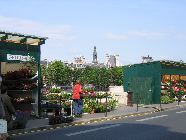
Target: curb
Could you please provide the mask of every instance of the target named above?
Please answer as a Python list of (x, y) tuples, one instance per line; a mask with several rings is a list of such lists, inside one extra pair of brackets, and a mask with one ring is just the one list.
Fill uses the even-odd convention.
[(180, 106), (168, 107), (163, 109), (157, 108), (153, 108), (155, 109), (154, 111), (150, 111), (138, 113), (134, 113), (125, 115), (120, 115), (105, 117), (101, 118), (91, 119), (87, 121), (73, 122), (69, 123), (65, 123), (53, 125), (49, 125), (42, 127), (35, 128), (29, 129), (25, 129), (13, 130), (8, 132), (9, 136), (12, 137), (18, 136), (31, 134), (36, 133), (50, 131), (57, 129), (65, 128), (73, 126), (80, 126), (89, 124), (94, 123), (104, 122), (114, 120), (125, 119), (131, 117), (141, 116), (145, 116), (151, 114), (159, 112), (162, 112), (166, 110), (166, 111), (178, 108), (178, 107), (182, 107), (186, 106), (186, 105), (178, 105)]

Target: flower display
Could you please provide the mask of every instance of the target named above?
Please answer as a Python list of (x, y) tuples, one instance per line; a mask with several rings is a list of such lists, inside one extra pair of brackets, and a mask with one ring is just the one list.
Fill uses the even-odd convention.
[(66, 99), (67, 100), (71, 99), (72, 95), (72, 93), (68, 93), (64, 91), (63, 91), (59, 93), (48, 93), (44, 95), (43, 94), (43, 99), (48, 100), (60, 100), (60, 96), (61, 98), (62, 99)]
[(31, 69), (27, 68), (23, 68), (17, 71), (12, 71), (14, 72), (11, 71), (6, 73), (5, 75), (5, 79), (8, 80), (17, 80), (21, 79), (30, 78), (34, 77), (36, 75)]
[(7, 86), (9, 90), (31, 90), (37, 88), (37, 82), (32, 79), (36, 74), (30, 69), (28, 68), (22, 68), (22, 69), (15, 71), (10, 71), (5, 74), (5, 78), (4, 82)]
[(50, 93), (45, 95), (44, 94), (44, 98), (46, 98), (48, 100), (59, 100), (61, 93)]
[(164, 79), (166, 78), (162, 79), (161, 84), (161, 88), (162, 90), (166, 90), (168, 92), (164, 92), (167, 94), (168, 93), (172, 93), (174, 94), (172, 95), (177, 97), (181, 95), (182, 97), (185, 93), (186, 95), (186, 81), (182, 80), (177, 80), (178, 78), (174, 75), (173, 77), (172, 75), (172, 79), (170, 82), (170, 78), (166, 79)]

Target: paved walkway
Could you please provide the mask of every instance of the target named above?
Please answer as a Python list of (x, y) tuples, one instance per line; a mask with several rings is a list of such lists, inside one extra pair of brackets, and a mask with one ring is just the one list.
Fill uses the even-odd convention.
[[(107, 117), (105, 116), (106, 114), (104, 113), (85, 114), (81, 117), (83, 118), (76, 118), (75, 117), (74, 122), (78, 122), (89, 121), (94, 119), (109, 118), (116, 116), (130, 115), (131, 114), (142, 113), (146, 112), (155, 111), (161, 108), (159, 104), (154, 104), (152, 105), (139, 105), (138, 110), (137, 112), (137, 105), (133, 105), (133, 107), (125, 106), (127, 105), (121, 105), (115, 110), (107, 113)], [(48, 124), (48, 119), (36, 119), (34, 120), (29, 120), (26, 126), (26, 129), (30, 129), (34, 128), (50, 126)], [(169, 104), (163, 104), (161, 105), (162, 109), (166, 109), (170, 108), (177, 107), (178, 103), (176, 102)], [(181, 105), (185, 105), (186, 107), (186, 102), (183, 102), (179, 104)]]
[[(127, 106), (125, 105), (121, 105), (115, 110), (107, 113), (107, 117), (106, 118), (105, 113), (86, 114), (84, 114), (82, 118), (75, 118), (73, 122), (71, 123), (64, 123), (56, 125), (48, 125), (48, 119), (44, 118), (43, 119), (39, 119), (29, 120), (27, 124), (25, 129), (21, 129), (10, 131), (8, 132), (11, 137), (13, 136), (26, 134), (39, 132), (42, 131), (46, 131), (60, 128), (73, 126), (74, 125), (79, 125), (88, 124), (92, 122), (104, 121), (108, 121), (108, 120), (124, 118), (132, 116), (145, 115), (150, 114), (155, 112), (160, 111), (160, 105), (156, 104), (152, 104), (154, 105), (140, 105), (137, 112), (137, 105), (135, 105), (132, 107)], [(177, 108), (183, 106), (185, 106), (186, 108), (186, 102), (183, 102), (178, 106), (177, 102), (173, 102), (175, 103), (167, 104), (163, 104), (162, 103), (161, 108), (165, 110), (173, 108)]]

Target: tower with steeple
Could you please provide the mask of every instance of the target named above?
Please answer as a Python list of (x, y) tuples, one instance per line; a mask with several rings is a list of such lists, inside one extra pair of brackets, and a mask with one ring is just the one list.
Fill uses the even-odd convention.
[(97, 59), (97, 55), (96, 46), (94, 46), (93, 55), (93, 59), (92, 63), (97, 64), (98, 63)]

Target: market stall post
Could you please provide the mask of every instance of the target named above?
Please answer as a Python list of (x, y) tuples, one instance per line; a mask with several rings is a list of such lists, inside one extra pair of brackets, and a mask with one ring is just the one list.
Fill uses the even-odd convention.
[(41, 115), (41, 83), (42, 85), (41, 78), (42, 78), (41, 75), (42, 75), (41, 71), (40, 60), (38, 63), (38, 117), (42, 116)]
[(181, 79), (180, 78), (180, 74), (179, 77), (179, 83), (178, 87), (179, 85), (178, 89), (179, 87), (178, 96), (178, 106), (180, 104), (181, 100), (181, 87), (180, 83), (181, 85), (180, 81)]
[(104, 85), (103, 89), (102, 87), (102, 91), (106, 92), (106, 104), (104, 105), (106, 105), (105, 109), (106, 107), (105, 117), (109, 116), (108, 115), (108, 89), (107, 85)]
[[(162, 102), (161, 101), (162, 93), (160, 93), (160, 105), (159, 103), (160, 107), (160, 110), (162, 110)], [(161, 82), (163, 79), (163, 75), (161, 75)]]

